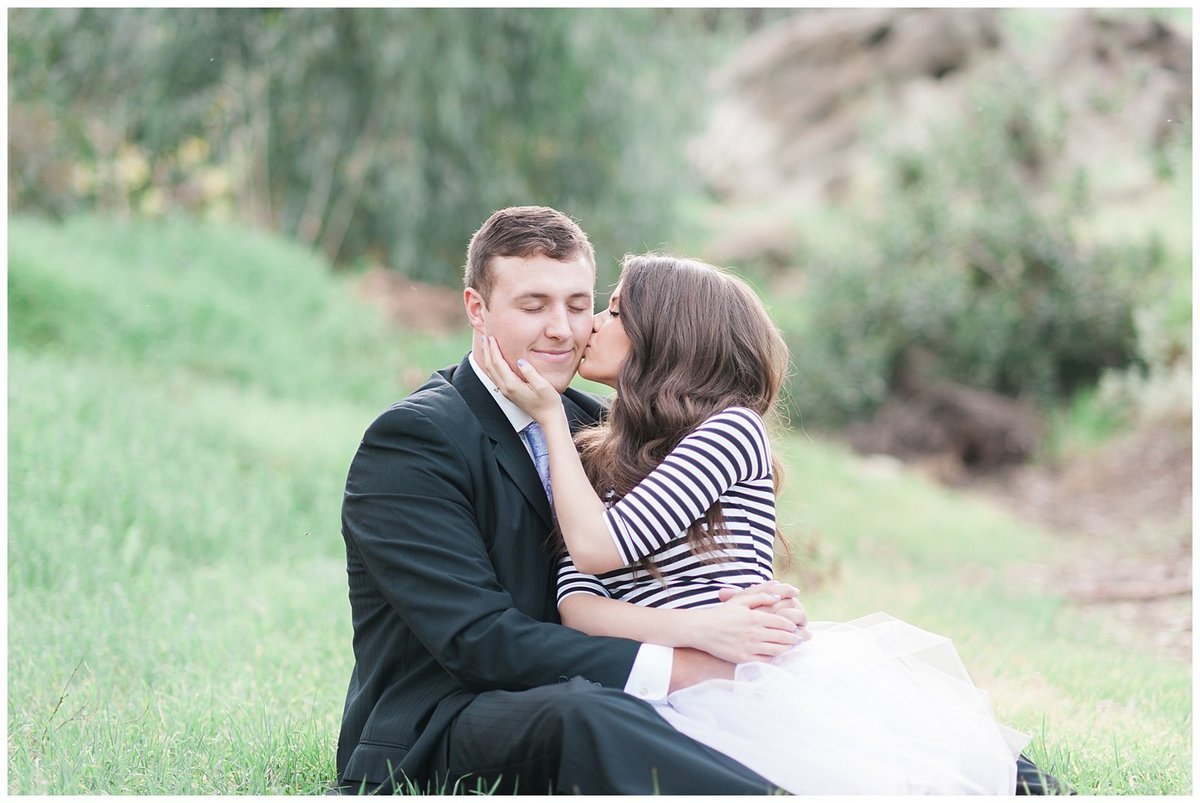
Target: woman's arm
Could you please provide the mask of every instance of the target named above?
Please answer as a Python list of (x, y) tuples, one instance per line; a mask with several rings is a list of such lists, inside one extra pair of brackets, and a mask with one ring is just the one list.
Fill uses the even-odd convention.
[(762, 610), (760, 606), (769, 605), (776, 599), (767, 594), (741, 595), (726, 603), (699, 609), (673, 609), (646, 607), (589, 593), (574, 593), (560, 600), (559, 611), (564, 624), (589, 635), (623, 637), (646, 643), (697, 649), (733, 663), (767, 660), (782, 653), (802, 639), (795, 624), (785, 617)]
[[(488, 338), (482, 365), (504, 395), (525, 410), (540, 424), (547, 442), (555, 510), (564, 541), (579, 570), (595, 575), (633, 564), (669, 544), (710, 508), (724, 492), (743, 481), (769, 479), (771, 468), (769, 440), (761, 416), (749, 409), (733, 408), (714, 414), (681, 440), (658, 466), (611, 508), (606, 507), (588, 481), (572, 439), (559, 393), (524, 360), (517, 360), (520, 377), (509, 368), (493, 338)], [(773, 518), (773, 497), (768, 505)]]
[(588, 480), (570, 431), (564, 410), (560, 404), (555, 414), (539, 421), (546, 437), (550, 461), (551, 486), (553, 490), (555, 514), (569, 553), (579, 570), (589, 574), (599, 574), (627, 566), (621, 556), (606, 523), (605, 516), (606, 507)]
[(572, 438), (560, 394), (530, 365), (521, 360), (517, 364), (525, 376), (519, 377), (509, 368), (494, 338), (488, 337), (482, 352), (482, 366), (504, 394), (532, 416), (541, 425), (547, 441), (555, 512), (566, 546), (579, 570), (589, 574), (598, 574), (625, 566), (605, 522), (605, 506), (587, 478)]

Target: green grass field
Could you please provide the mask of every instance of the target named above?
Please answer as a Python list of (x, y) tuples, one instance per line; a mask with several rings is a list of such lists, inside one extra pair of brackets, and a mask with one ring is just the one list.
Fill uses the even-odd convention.
[[(459, 359), (468, 342), (465, 335), (436, 339), (388, 329), (375, 311), (354, 301), (348, 283), (298, 246), (245, 230), (182, 223), (125, 223), (83, 217), (59, 224), (17, 217), (9, 225), (8, 792), (22, 794), (314, 794), (332, 780), (336, 734), (350, 668), (350, 627), (338, 513), (345, 472), (364, 427), (417, 376)], [(1056, 561), (1053, 538), (980, 501), (962, 498), (904, 473), (881, 473), (838, 448), (794, 433), (780, 443), (789, 468), (781, 517), (790, 531), (819, 545), (815, 557), (799, 548), (790, 577), (837, 563), (836, 577), (804, 594), (813, 619), (845, 619), (880, 609), (951, 637), (1003, 720), (1034, 735), (1029, 754), (1086, 794), (1188, 794), (1192, 791), (1191, 668), (1176, 660), (1118, 647), (1091, 618), (1022, 582), (1022, 565)]]

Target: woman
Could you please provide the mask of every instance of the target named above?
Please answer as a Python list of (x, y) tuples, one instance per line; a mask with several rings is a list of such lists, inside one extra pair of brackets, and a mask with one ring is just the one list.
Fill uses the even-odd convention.
[(812, 623), (813, 639), (803, 644), (787, 619), (754, 609), (754, 600), (719, 605), (720, 588), (752, 586), (772, 578), (778, 469), (764, 424), (774, 411), (787, 362), (786, 347), (755, 294), (739, 279), (701, 262), (664, 256), (627, 256), (608, 310), (598, 314), (579, 374), (617, 390), (608, 421), (572, 440), (558, 393), (523, 360), (511, 371), (492, 340), (484, 351), (484, 367), (501, 389), (542, 427), (549, 452), (553, 503), (564, 550), (559, 571), (559, 608), (564, 623), (585, 632), (702, 649), (738, 664), (734, 679), (705, 682), (672, 694), (658, 710), (676, 729), (730, 755), (792, 793), (1014, 793), (1017, 755), (1026, 738), (995, 723), (983, 693), (973, 686), (949, 641), (879, 613), (846, 624)]

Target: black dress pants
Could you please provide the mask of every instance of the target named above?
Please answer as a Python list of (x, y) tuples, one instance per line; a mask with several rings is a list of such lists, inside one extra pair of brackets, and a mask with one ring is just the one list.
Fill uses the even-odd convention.
[[(444, 735), (432, 772), (447, 791), (470, 791), (479, 787), (500, 794), (678, 795), (769, 794), (780, 790), (764, 778), (723, 754), (676, 731), (646, 703), (615, 689), (605, 688), (577, 677), (568, 682), (519, 692), (492, 691), (481, 694), (466, 707)], [(1022, 755), (1018, 761), (1017, 795), (1074, 794), (1076, 790), (1040, 770)]]
[(767, 794), (776, 789), (770, 782), (728, 757), (676, 731), (646, 703), (618, 690), (605, 688), (577, 677), (567, 682), (518, 692), (492, 691), (481, 694), (465, 708), (445, 735), (433, 772), (450, 788), (456, 781), (465, 792), (480, 784), (498, 794), (680, 795)]

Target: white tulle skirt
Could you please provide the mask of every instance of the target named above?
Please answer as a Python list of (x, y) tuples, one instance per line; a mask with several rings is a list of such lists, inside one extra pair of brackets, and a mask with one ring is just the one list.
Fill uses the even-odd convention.
[(1016, 782), (1016, 758), (1029, 737), (996, 722), (985, 692), (974, 686), (950, 641), (879, 612), (847, 623), (818, 622), (809, 624), (814, 637), (768, 663), (739, 664), (734, 680), (711, 680), (672, 694), (657, 709), (676, 729), (742, 762), (785, 790), (795, 794), (1014, 794)]

